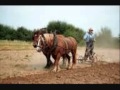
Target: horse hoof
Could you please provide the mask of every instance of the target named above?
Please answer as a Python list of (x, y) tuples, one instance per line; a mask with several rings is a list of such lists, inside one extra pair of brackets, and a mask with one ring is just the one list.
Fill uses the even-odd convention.
[(49, 67), (47, 66), (43, 67), (46, 69)]
[(77, 67), (74, 65), (72, 65), (70, 69), (75, 69)]
[(59, 72), (61, 70), (59, 69), (55, 72)]
[(72, 68), (68, 67), (67, 66), (67, 70), (70, 70)]
[(70, 68), (67, 68), (67, 70), (70, 70)]
[(52, 72), (57, 72), (57, 71), (53, 69)]
[(61, 69), (56, 70), (54, 69), (50, 71), (55, 72), (59, 72)]
[(55, 67), (51, 70), (53, 72), (57, 72), (57, 68)]
[(50, 66), (46, 66), (43, 68), (48, 69), (50, 68)]
[(49, 64), (51, 65), (47, 65), (43, 68), (48, 69), (50, 68), (53, 67), (53, 64)]

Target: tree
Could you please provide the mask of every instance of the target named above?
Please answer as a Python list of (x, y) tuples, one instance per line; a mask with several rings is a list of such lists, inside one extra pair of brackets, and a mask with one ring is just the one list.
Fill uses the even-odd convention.
[(32, 31), (28, 30), (24, 27), (18, 27), (17, 32), (17, 39), (20, 40), (27, 41), (31, 41), (32, 39)]
[(62, 34), (66, 36), (70, 36), (74, 37), (79, 44), (81, 45), (85, 44), (83, 42), (83, 38), (82, 38), (85, 32), (81, 29), (77, 28), (71, 24), (65, 23), (67, 22), (57, 21), (53, 21), (49, 22), (47, 26), (48, 32), (54, 32), (56, 29), (58, 34)]
[(103, 27), (105, 28), (101, 28), (101, 30), (98, 34), (97, 36), (96, 34), (96, 45), (102, 47), (111, 47), (113, 43), (113, 39), (111, 31), (108, 27)]
[(16, 34), (14, 33), (16, 33), (15, 29), (9, 26), (0, 24), (0, 39), (1, 39), (5, 40), (3, 39), (12, 40), (16, 38), (15, 36)]
[(56, 21), (52, 21), (48, 23), (50, 24), (47, 25), (47, 27), (48, 32), (55, 32), (53, 31), (57, 30), (57, 33), (62, 34), (65, 32), (67, 24), (65, 23), (67, 22)]

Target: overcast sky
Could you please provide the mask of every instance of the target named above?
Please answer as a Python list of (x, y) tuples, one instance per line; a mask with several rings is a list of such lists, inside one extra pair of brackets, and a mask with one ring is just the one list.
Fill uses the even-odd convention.
[(35, 6), (31, 5), (27, 6), (28, 5), (24, 6), (20, 5), (21, 6), (13, 5), (15, 6), (10, 5), (12, 6), (0, 6), (0, 23), (3, 24), (11, 26), (15, 28), (22, 26), (23, 26), (28, 29), (32, 29), (31, 30), (38, 28), (46, 27), (50, 21), (56, 20), (63, 21), (70, 24), (74, 25), (76, 27), (81, 28), (85, 31), (89, 31), (88, 30), (90, 27), (93, 28), (95, 33), (101, 31), (99, 30), (103, 27), (108, 27), (112, 30), (112, 34), (113, 36), (117, 36), (119, 35), (119, 31), (120, 13), (120, 7), (116, 5), (115, 6), (111, 5), (113, 6), (106, 5), (102, 6), (89, 6), (91, 5), (86, 6), (82, 5), (83, 6), (77, 5), (78, 6), (69, 5), (65, 6), (61, 5), (62, 6), (57, 5), (51, 6), (53, 5), (41, 5)]

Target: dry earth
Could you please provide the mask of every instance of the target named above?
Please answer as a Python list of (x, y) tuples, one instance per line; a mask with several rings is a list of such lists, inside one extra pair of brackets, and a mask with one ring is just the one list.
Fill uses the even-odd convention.
[[(45, 56), (41, 53), (39, 53), (35, 50), (9, 50), (3, 51), (5, 50), (0, 51), (0, 83), (3, 84), (120, 84), (120, 72), (119, 49), (108, 49), (96, 48), (95, 50), (97, 59), (96, 60), (94, 64), (92, 66), (89, 62), (83, 63), (77, 62), (75, 69), (69, 70), (64, 69), (66, 68), (61, 68), (61, 71), (56, 73), (49, 71), (51, 70), (44, 69), (45, 63), (46, 65), (46, 60)], [(77, 58), (84, 55), (85, 48), (82, 48), (78, 47), (77, 54)], [(60, 66), (62, 62), (62, 58), (60, 61)]]

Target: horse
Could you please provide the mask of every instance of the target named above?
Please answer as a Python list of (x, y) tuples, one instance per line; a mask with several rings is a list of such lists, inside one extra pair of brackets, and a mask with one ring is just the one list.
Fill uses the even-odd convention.
[[(76, 61), (76, 57), (77, 45), (77, 41), (72, 37), (63, 38), (62, 36), (62, 38), (57, 36), (56, 34), (52, 34), (44, 33), (46, 34), (39, 35), (38, 40), (37, 48), (36, 48), (38, 52), (42, 51), (47, 49), (48, 52), (51, 52), (51, 54), (54, 60), (54, 66), (52, 70), (54, 72), (56, 72), (60, 70), (59, 65), (60, 56), (61, 57), (67, 57), (68, 59), (68, 65), (67, 69), (71, 69), (69, 68), (73, 69), (74, 65), (75, 67)], [(70, 56), (68, 55), (71, 51), (72, 57), (72, 65), (70, 68)]]
[[(35, 30), (33, 34), (32, 41), (33, 39), (33, 47), (36, 48), (37, 47), (38, 39), (39, 35), (41, 35), (45, 33), (47, 33), (47, 29), (46, 28), (42, 28), (42, 29)], [(50, 68), (53, 64), (51, 60), (50, 59), (50, 53), (45, 51), (44, 49), (43, 51), (42, 51), (45, 56), (47, 60), (47, 64), (46, 64), (45, 68)]]
[[(38, 39), (39, 35), (41, 35), (45, 33), (49, 33), (48, 32), (46, 28), (42, 28), (40, 29), (34, 30), (33, 37), (32, 36), (33, 43), (33, 47), (36, 48), (37, 47)], [(45, 68), (50, 68), (53, 64), (53, 63), (50, 58), (51, 54), (50, 50), (48, 53), (49, 48), (47, 48), (43, 50), (42, 51), (45, 56), (47, 60), (47, 64), (46, 64)], [(68, 59), (71, 58), (67, 55), (65, 55), (67, 56), (63, 55), (63, 66), (67, 65), (66, 64), (66, 61), (65, 61), (67, 57)], [(64, 37), (63, 35), (59, 35), (58, 33), (57, 37), (65, 38)], [(53, 46), (53, 48), (54, 48), (54, 47)], [(51, 49), (51, 51), (52, 51), (52, 50)]]

